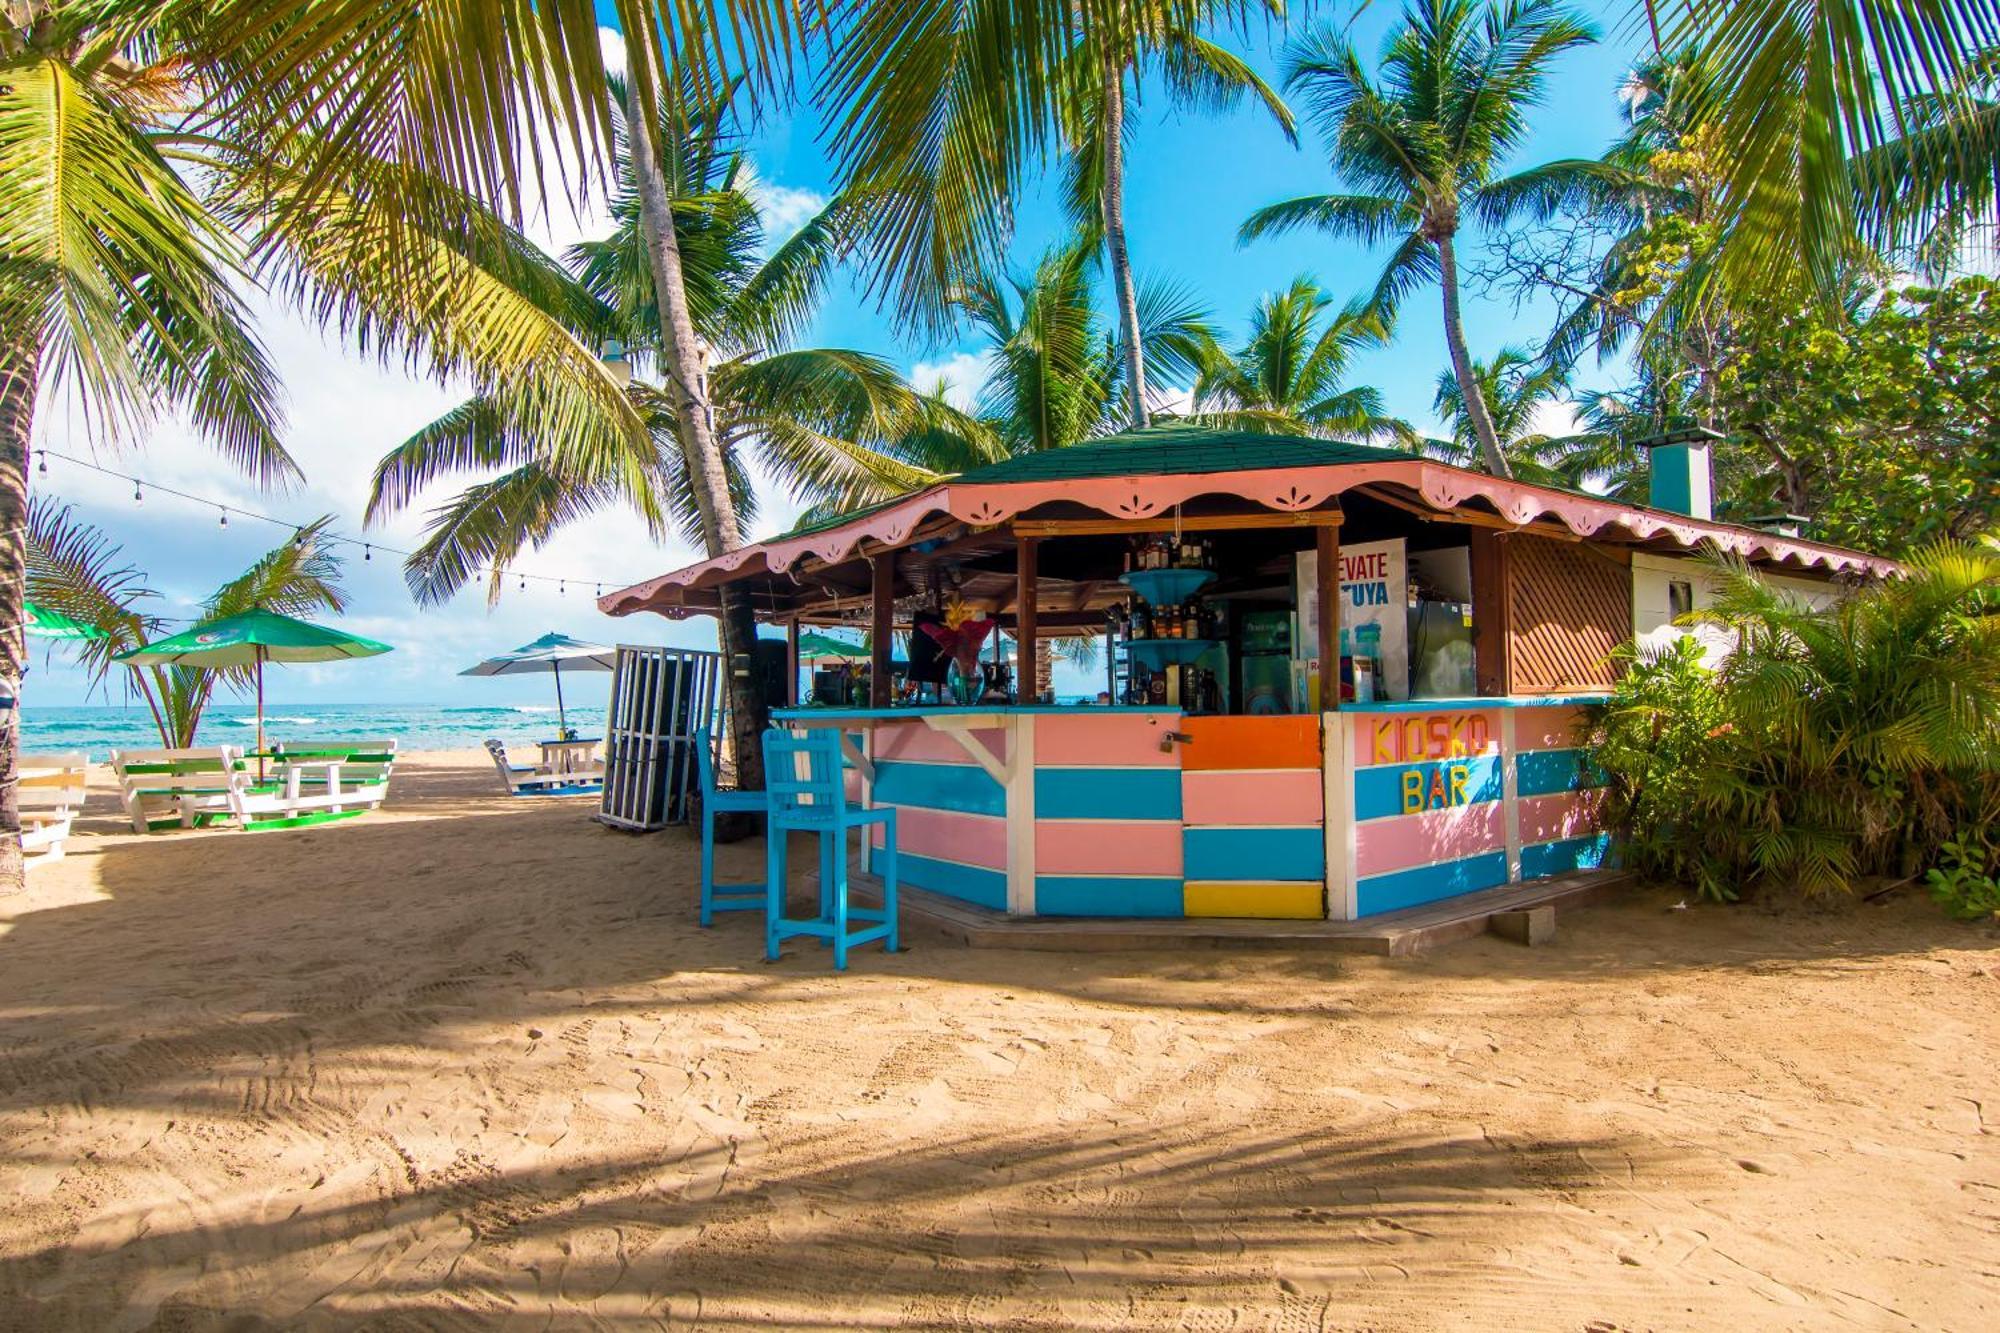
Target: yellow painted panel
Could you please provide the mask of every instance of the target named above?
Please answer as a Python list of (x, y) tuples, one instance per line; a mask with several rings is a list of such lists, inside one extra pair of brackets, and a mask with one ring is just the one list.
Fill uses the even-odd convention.
[(1187, 917), (1231, 917), (1269, 919), (1320, 919), (1324, 917), (1323, 884), (1317, 881), (1303, 882), (1187, 881), (1184, 886), (1184, 912)]

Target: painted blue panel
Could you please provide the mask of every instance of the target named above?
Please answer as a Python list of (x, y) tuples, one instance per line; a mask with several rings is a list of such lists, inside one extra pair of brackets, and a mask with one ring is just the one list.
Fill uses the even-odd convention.
[(1038, 819), (1121, 819), (1178, 820), (1181, 816), (1182, 773), (1176, 768), (1038, 768), (1035, 774), (1035, 812)]
[(1036, 876), (1036, 912), (1042, 916), (1089, 916), (1143, 918), (1178, 918), (1184, 915), (1183, 881), (1178, 878), (1152, 878), (1104, 876)]
[(873, 798), (876, 804), (902, 805), (985, 815), (1005, 815), (1005, 789), (983, 769), (975, 766), (898, 761), (877, 761)]
[(1521, 851), (1521, 872), (1523, 879), (1538, 878), (1577, 870), (1598, 868), (1605, 865), (1611, 842), (1608, 832), (1544, 844), (1524, 846)]
[(1359, 879), (1357, 886), (1357, 915), (1366, 916), (1396, 910), (1493, 887), (1507, 882), (1506, 852), (1498, 851), (1455, 861)]
[(970, 866), (902, 852), (897, 858), (900, 883), (956, 898), (1000, 911), (1006, 910), (1007, 896), (1006, 876), (1002, 871)]
[[(1403, 801), (1404, 775), (1413, 769), (1420, 772), (1423, 792), (1428, 796), (1436, 776), (1442, 770), (1461, 765), (1468, 770), (1465, 787), (1468, 804), (1499, 800), (1504, 792), (1500, 756), (1490, 755), (1410, 764), (1391, 764), (1358, 769), (1355, 774), (1356, 818), (1362, 821), (1405, 814)], [(1444, 780), (1449, 791), (1450, 779), (1448, 773)]]
[(1191, 880), (1253, 880), (1318, 881), (1324, 879), (1324, 832), (1318, 825), (1280, 828), (1198, 827), (1184, 830), (1184, 877)]
[(1587, 763), (1582, 750), (1568, 748), (1522, 753), (1516, 757), (1518, 794), (1523, 797), (1557, 793), (1602, 785), (1608, 780), (1599, 768)]

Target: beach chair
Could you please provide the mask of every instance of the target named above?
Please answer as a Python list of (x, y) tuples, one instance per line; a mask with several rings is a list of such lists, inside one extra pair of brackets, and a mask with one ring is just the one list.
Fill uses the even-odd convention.
[(233, 818), (236, 789), (253, 785), (241, 747), (224, 746), (112, 751), (111, 762), (119, 784), (122, 801), (135, 831), (144, 833), (160, 827), (191, 827)]
[(288, 741), (274, 747), (265, 781), (241, 786), (231, 807), (242, 827), (249, 829), (292, 827), (355, 817), (380, 806), (386, 798), (398, 744), (394, 741), (336, 742)]
[[(766, 935), (766, 959), (777, 960), (783, 939), (806, 935), (832, 944), (836, 971), (844, 971), (851, 948), (880, 938), (890, 953), (899, 949), (896, 816), (894, 808), (866, 809), (851, 805), (846, 789), (841, 734), (826, 727), (798, 735), (782, 730), (767, 731), (763, 738), (768, 793)], [(821, 886), (818, 917), (810, 920), (786, 917), (787, 836), (794, 831), (812, 833), (820, 838)], [(881, 911), (851, 906), (847, 832), (883, 824), (885, 841), (876, 861), (885, 888)], [(854, 921), (869, 923), (857, 931), (850, 928)]]
[(767, 809), (767, 793), (720, 790), (716, 784), (712, 738), (704, 728), (693, 733), (701, 801), (701, 872), (699, 925), (710, 928), (716, 911), (763, 910), (766, 905), (766, 885), (762, 882), (717, 884), (714, 879), (715, 820), (718, 814), (728, 812), (762, 813)]
[(24, 864), (33, 865), (62, 858), (73, 818), (86, 800), (87, 756), (80, 752), (56, 754), (21, 754), (17, 763), (17, 797)]
[(603, 768), (601, 763), (567, 773), (550, 773), (535, 765), (519, 765), (511, 763), (505, 744), (497, 738), (488, 738), (484, 744), (495, 765), (507, 794), (519, 796), (588, 794), (602, 789)]

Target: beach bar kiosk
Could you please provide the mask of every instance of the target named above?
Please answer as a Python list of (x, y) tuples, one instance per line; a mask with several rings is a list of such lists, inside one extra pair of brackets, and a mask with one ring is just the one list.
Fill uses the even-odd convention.
[[(1236, 917), (1354, 920), (1601, 864), (1607, 855), (1594, 776), (1578, 751), (1580, 711), (1613, 683), (1613, 648), (1661, 632), (1709, 595), (1698, 553), (1712, 545), (1810, 597), (1835, 596), (1842, 581), (1888, 574), (1889, 562), (1777, 532), (1710, 518), (1707, 447), (1697, 440), (1654, 449), (1653, 507), (1507, 480), (1389, 449), (1174, 423), (1011, 459), (606, 595), (607, 613), (717, 614), (725, 589), (788, 631), (767, 678), (788, 694), (776, 724), (841, 730), (861, 801), (897, 808), (903, 883), (1013, 916), (1116, 918)], [(812, 625), (854, 625), (871, 631), (871, 662), (799, 697), (798, 632)], [(1079, 701), (1056, 702), (1046, 676), (1052, 643), (1094, 640), (1093, 688)]]

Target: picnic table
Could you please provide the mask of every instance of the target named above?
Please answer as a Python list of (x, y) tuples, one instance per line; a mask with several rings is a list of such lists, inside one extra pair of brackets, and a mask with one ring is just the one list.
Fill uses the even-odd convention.
[(577, 738), (538, 741), (541, 751), (540, 771), (557, 775), (581, 772), (593, 768), (596, 762), (595, 750), (602, 738)]

